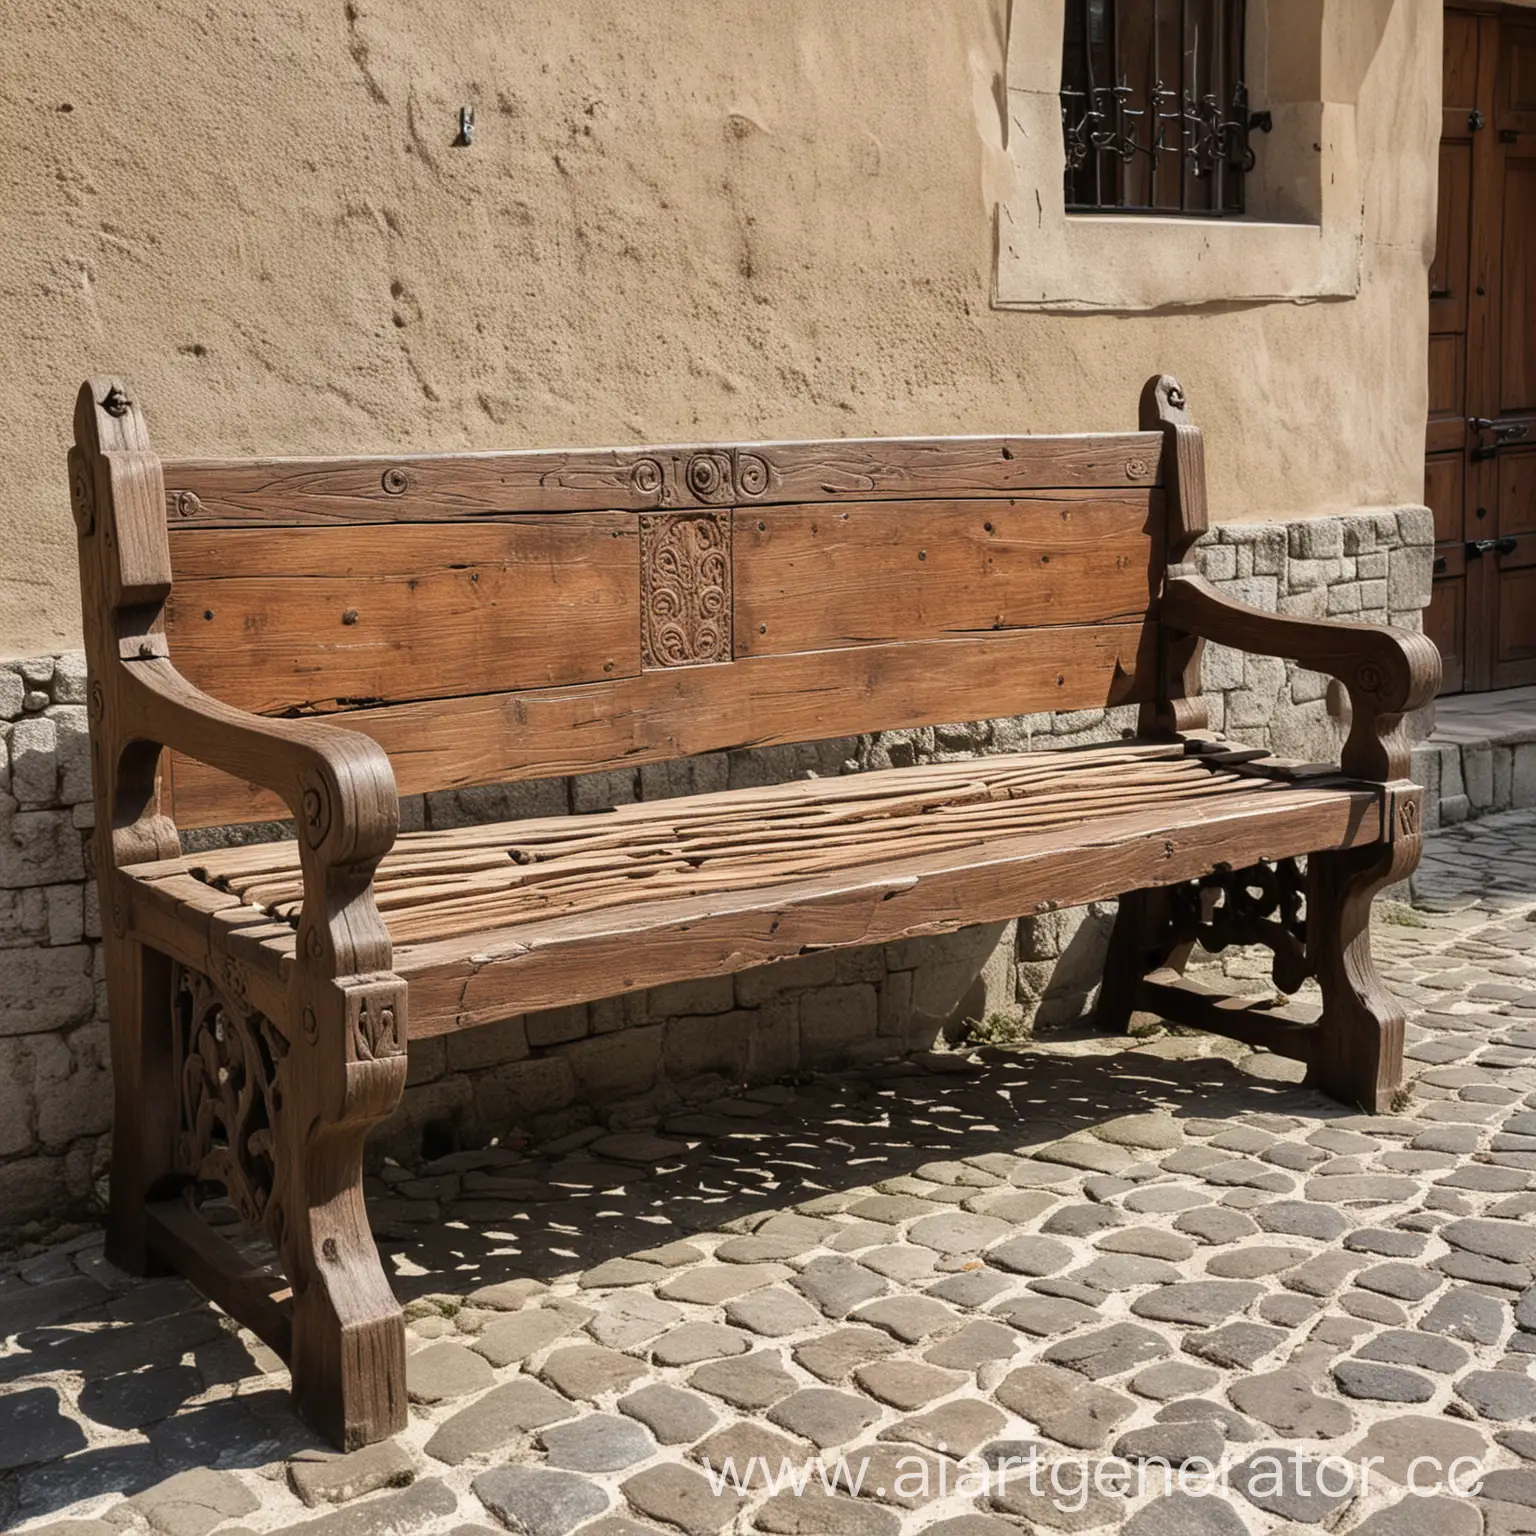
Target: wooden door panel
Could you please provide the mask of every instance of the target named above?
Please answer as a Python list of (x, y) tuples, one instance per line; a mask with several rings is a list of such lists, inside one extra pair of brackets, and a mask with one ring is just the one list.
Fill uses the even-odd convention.
[(1529, 449), (1514, 450), (1506, 449), (1500, 453), (1498, 466), (1499, 494), (1499, 515), (1498, 532), (1500, 536), (1518, 536), (1536, 532), (1536, 447)]
[(1536, 154), (1506, 157), (1503, 193), (1503, 235), (1501, 268), (1500, 383), (1499, 412), (1505, 414), (1536, 413)]
[(1497, 460), (1499, 536), (1492, 566), (1497, 586), (1496, 659), (1493, 676), (1494, 686), (1513, 687), (1536, 682), (1536, 448), (1502, 449)]
[(1479, 17), (1465, 12), (1447, 11), (1444, 22), (1443, 103), (1446, 114), (1460, 112), (1460, 126), (1465, 129), (1468, 115), (1478, 104), (1478, 88)]
[(1443, 691), (1449, 693), (1460, 692), (1464, 682), (1463, 652), (1466, 614), (1466, 558), (1460, 542), (1435, 549), (1435, 572), (1431, 603), (1424, 616), (1424, 630), (1441, 651), (1443, 663)]
[(1432, 332), (1464, 331), (1466, 327), (1470, 260), (1473, 146), (1469, 138), (1455, 141), (1443, 140), (1440, 149), (1436, 253), (1430, 274), (1430, 328)]
[(1460, 333), (1432, 334), (1429, 345), (1429, 409), (1432, 418), (1453, 417), (1460, 423), (1465, 389), (1465, 337)]
[(1442, 128), (1437, 248), (1431, 276), (1430, 410), (1426, 442), (1426, 499), (1435, 515), (1435, 597), (1427, 622), (1446, 654), (1446, 687), (1478, 690), (1536, 682), (1536, 439), (1536, 19), (1530, 12), (1479, 4), (1475, 9), (1451, 8), (1445, 12)]
[(1507, 16), (1503, 23), (1500, 54), (1499, 126), (1519, 130), (1536, 126), (1536, 27)]
[(1431, 336), (1429, 344), (1429, 421), (1425, 450), (1431, 454), (1462, 450), (1465, 442), (1466, 426), (1463, 406), (1465, 395), (1465, 334), (1448, 333)]
[(1494, 686), (1499, 687), (1525, 686), (1536, 679), (1536, 538), (1529, 537), (1519, 542), (1532, 547), (1513, 557), (1501, 558), (1499, 576), (1498, 660), (1494, 672)]
[(1463, 516), (1465, 465), (1463, 454), (1433, 455), (1426, 462), (1425, 499), (1434, 515), (1436, 544), (1458, 541), (1467, 536), (1463, 530)]

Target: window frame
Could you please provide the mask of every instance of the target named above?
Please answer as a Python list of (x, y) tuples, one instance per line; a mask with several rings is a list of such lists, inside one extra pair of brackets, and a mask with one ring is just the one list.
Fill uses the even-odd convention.
[(1365, 218), (1360, 184), (1356, 108), (1361, 81), (1339, 69), (1324, 51), (1338, 46), (1337, 7), (1322, 0), (1248, 0), (1248, 76), (1256, 103), (1273, 114), (1274, 132), (1249, 183), (1246, 214), (1216, 218), (1161, 214), (1068, 212), (1065, 200), (1065, 153), (1060, 100), (1066, 5), (1077, 0), (1012, 0), (1008, 41), (1006, 138), (1009, 184), (998, 205), (993, 300), (995, 307), (1058, 312), (1146, 313), (1228, 302), (1271, 303), (1354, 297), (1360, 292)]

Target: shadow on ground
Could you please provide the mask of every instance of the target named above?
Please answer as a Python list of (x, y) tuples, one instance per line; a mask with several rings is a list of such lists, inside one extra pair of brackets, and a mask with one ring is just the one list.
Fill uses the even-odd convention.
[[(927, 1166), (1002, 1152), (1027, 1155), (1123, 1115), (1157, 1110), (1208, 1120), (1266, 1111), (1324, 1123), (1349, 1112), (1312, 1092), (1247, 1076), (1221, 1056), (1163, 1060), (1157, 1051), (1187, 1044), (1170, 1038), (1148, 1048), (1057, 1034), (1043, 1049), (985, 1051), (983, 1060), (937, 1055), (748, 1097), (670, 1120), (663, 1131), (619, 1138), (641, 1162), (578, 1152), (552, 1162), (536, 1156), (482, 1173), (483, 1188), (444, 1203), (415, 1227), (389, 1224), (379, 1243), (402, 1303), (430, 1295), (461, 1296), (478, 1287), (524, 1276), (546, 1281), (700, 1232), (749, 1229), (784, 1208), (877, 1185), (901, 1194), (902, 1180)], [(62, 1414), (52, 1385), (1, 1399), (12, 1416), (26, 1419), (27, 1466), (0, 1483), (0, 1518), (11, 1524), (114, 1490), (130, 1497), (190, 1467), (255, 1468), (325, 1445), (295, 1416), (282, 1389), (255, 1385), (279, 1363), (182, 1281), (172, 1277), (122, 1290), (123, 1278), (104, 1266), (99, 1277), (119, 1292), (102, 1307), (99, 1287), (86, 1297), (66, 1281), (57, 1288), (61, 1313), (16, 1332), (12, 1350), (0, 1358), (0, 1386), (67, 1373), (81, 1377), (80, 1412), (103, 1429), (138, 1432), (134, 1443), (89, 1447), (79, 1425)], [(251, 1391), (191, 1407), (192, 1398), (249, 1380)], [(1127, 1187), (1105, 1174), (1104, 1195)], [(981, 1191), (954, 1185), (956, 1200)], [(1082, 1172), (1062, 1164), (1062, 1182)]]

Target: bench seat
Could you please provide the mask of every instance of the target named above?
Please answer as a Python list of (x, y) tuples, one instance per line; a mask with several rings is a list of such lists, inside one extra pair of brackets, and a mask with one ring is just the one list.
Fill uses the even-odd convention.
[[(610, 811), (402, 834), (377, 868), (373, 893), (394, 945), (394, 970), (410, 982), (409, 1037), (416, 1038), (669, 981), (721, 974), (816, 949), (875, 943), (1111, 897), (1127, 889), (1189, 881), (1221, 861), (1241, 865), (1376, 842), (1381, 836), (1380, 790), (1276, 763), (1265, 754), (1206, 743), (1129, 742), (1114, 745), (996, 756), (624, 805)], [(148, 925), (160, 943), (180, 915), (200, 962), (197, 934), (214, 912), (224, 941), (282, 987), (294, 952), (304, 896), (298, 846), (290, 841), (229, 848), (125, 869), (131, 910), (160, 916)]]

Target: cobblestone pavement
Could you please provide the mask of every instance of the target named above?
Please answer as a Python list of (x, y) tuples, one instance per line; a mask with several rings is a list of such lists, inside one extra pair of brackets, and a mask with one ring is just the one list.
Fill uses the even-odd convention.
[[(1397, 1114), (1363, 1117), (1297, 1088), (1292, 1064), (1221, 1041), (1152, 1029), (1132, 1040), (1066, 1035), (730, 1097), (644, 1132), (592, 1133), (532, 1156), (495, 1149), (391, 1173), (372, 1205), (410, 1320), (411, 1425), (395, 1442), (335, 1458), (289, 1413), (279, 1362), (176, 1280), (130, 1281), (104, 1264), (97, 1233), (32, 1256), (0, 1277), (0, 1524), (87, 1536), (147, 1528), (171, 1536), (300, 1528), (325, 1536), (512, 1529), (537, 1535), (642, 1536), (646, 1532), (981, 1536), (1123, 1527), (1139, 1536), (1228, 1536), (1314, 1527), (1384, 1536), (1530, 1536), (1536, 1523), (1536, 814), (1496, 816), (1430, 840), (1414, 909), (1385, 906), (1376, 946), (1391, 983), (1409, 1004), (1413, 1082)], [(713, 1490), (700, 1464), (820, 1456), (867, 1468), (859, 1496), (767, 1491), (759, 1468), (746, 1495)], [(1207, 1498), (1165, 1491), (1162, 1474), (1124, 1495), (1115, 1460), (1225, 1466), (1226, 1489)], [(1430, 1483), (1459, 1457), (1481, 1496), (1414, 1497), (1404, 1491), (1414, 1458)], [(982, 1475), (1034, 1447), (1041, 1472)], [(1098, 1488), (1075, 1493), (1084, 1468), (1105, 1467)]]

